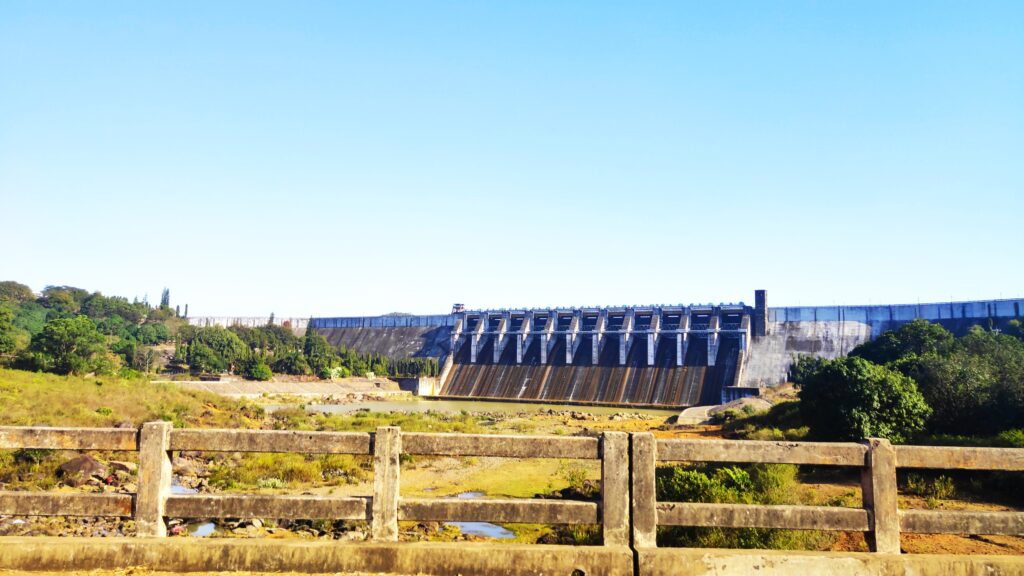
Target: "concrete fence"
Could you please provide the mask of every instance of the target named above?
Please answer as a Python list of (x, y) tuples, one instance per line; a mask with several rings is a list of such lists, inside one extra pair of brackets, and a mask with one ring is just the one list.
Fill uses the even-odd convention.
[[(218, 570), (381, 571), (438, 574), (738, 574), (755, 569), (767, 574), (806, 570), (816, 573), (1024, 574), (1024, 557), (962, 557), (900, 554), (900, 533), (1024, 534), (1024, 512), (994, 512), (898, 510), (896, 468), (1024, 471), (1024, 449), (894, 446), (876, 438), (862, 443), (827, 443), (657, 439), (649, 433), (606, 432), (597, 437), (562, 437), (410, 433), (384, 426), (371, 433), (231, 430), (174, 430), (167, 422), (152, 422), (137, 430), (107, 429), (0, 427), (0, 450), (37, 449), (124, 451), (139, 452), (138, 494), (0, 492), (0, 515), (47, 515), (134, 518), (138, 538), (0, 538), (0, 569), (84, 569), (136, 565), (176, 571)], [(373, 456), (373, 496), (356, 497), (236, 494), (171, 495), (172, 451), (329, 453)], [(864, 500), (859, 508), (662, 502), (656, 499), (655, 472), (658, 462), (780, 463), (858, 468)], [(602, 474), (600, 500), (406, 498), (399, 496), (402, 455), (598, 459)], [(657, 548), (657, 526), (683, 526), (848, 531), (865, 533), (873, 553), (833, 553)], [(370, 522), (370, 543), (209, 540), (165, 538), (167, 518), (258, 518), (359, 520)], [(600, 525), (603, 541), (597, 546), (436, 543), (398, 543), (398, 522), (407, 520)], [(969, 570), (947, 571), (953, 558)]]

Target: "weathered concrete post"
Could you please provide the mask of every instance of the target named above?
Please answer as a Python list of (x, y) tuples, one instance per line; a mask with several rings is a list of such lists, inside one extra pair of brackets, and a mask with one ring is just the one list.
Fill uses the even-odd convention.
[(635, 433), (631, 435), (632, 445), (631, 463), (632, 483), (631, 505), (632, 509), (632, 548), (656, 547), (657, 514), (656, 505), (655, 479), (656, 442), (652, 433)]
[(604, 432), (602, 436), (602, 510), (603, 542), (604, 546), (628, 546), (630, 537), (629, 512), (630, 503), (629, 492), (629, 434), (622, 432)]
[(401, 433), (399, 427), (378, 427), (374, 439), (374, 489), (372, 503), (371, 537), (377, 541), (398, 541), (398, 509), (400, 478)]
[(141, 537), (164, 537), (167, 532), (164, 517), (166, 500), (169, 495), (172, 481), (172, 468), (169, 455), (172, 424), (168, 422), (149, 422), (142, 425), (139, 440), (139, 468), (138, 489), (135, 513), (137, 535)]
[(868, 439), (867, 467), (862, 470), (862, 495), (864, 507), (871, 512), (872, 531), (867, 534), (868, 544), (874, 552), (897, 554), (901, 553), (899, 518), (897, 500), (896, 455), (894, 449), (887, 439)]

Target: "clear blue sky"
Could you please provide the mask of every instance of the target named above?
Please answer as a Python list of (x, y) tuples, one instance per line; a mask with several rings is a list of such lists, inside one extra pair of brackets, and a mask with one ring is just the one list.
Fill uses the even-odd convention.
[(194, 315), (353, 315), (391, 312), (444, 313), (456, 301), (480, 307), (751, 301), (754, 288), (768, 288), (772, 305), (938, 301), (1022, 296), (1024, 288), (1024, 2), (283, 2), (47, 2), (4, 0), (0, 12), (0, 277), (32, 285), (67, 284), (156, 301), (163, 286)]

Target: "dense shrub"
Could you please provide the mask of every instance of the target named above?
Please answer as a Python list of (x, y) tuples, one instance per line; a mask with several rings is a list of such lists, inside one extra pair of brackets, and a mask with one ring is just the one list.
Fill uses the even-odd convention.
[(812, 374), (806, 377), (799, 391), (801, 419), (809, 426), (810, 434), (814, 438), (836, 440), (857, 440), (870, 437), (887, 438), (895, 442), (905, 442), (923, 429), (931, 411), (912, 379), (898, 372), (857, 357), (849, 357), (826, 361)]

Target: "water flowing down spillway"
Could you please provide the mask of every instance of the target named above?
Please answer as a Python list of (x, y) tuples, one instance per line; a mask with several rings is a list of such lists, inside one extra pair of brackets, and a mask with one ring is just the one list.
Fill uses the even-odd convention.
[(708, 345), (706, 336), (691, 336), (682, 365), (676, 363), (677, 345), (674, 337), (657, 337), (653, 365), (648, 365), (647, 337), (635, 337), (630, 340), (625, 364), (620, 365), (620, 334), (605, 334), (597, 364), (592, 363), (592, 335), (582, 335), (571, 364), (566, 361), (566, 339), (561, 337), (554, 339), (545, 364), (541, 363), (541, 339), (535, 337), (523, 352), (522, 363), (517, 363), (515, 341), (506, 345), (496, 363), (494, 359), (495, 337), (485, 336), (481, 339), (476, 362), (471, 362), (470, 345), (463, 345), (453, 357), (453, 365), (442, 387), (441, 396), (454, 397), (541, 401), (555, 403), (590, 403), (636, 405), (686, 406), (721, 403), (722, 389), (735, 381), (741, 355), (739, 338), (720, 337), (714, 366), (708, 366)]

